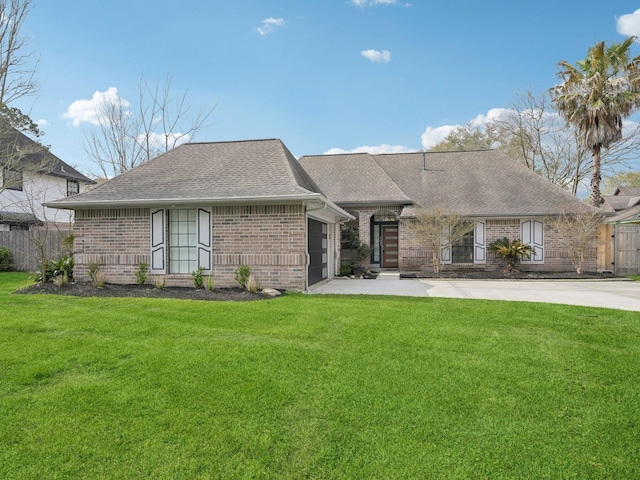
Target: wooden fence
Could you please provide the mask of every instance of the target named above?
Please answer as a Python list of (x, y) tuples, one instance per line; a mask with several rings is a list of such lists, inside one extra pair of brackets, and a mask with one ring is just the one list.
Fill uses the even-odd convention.
[(40, 252), (42, 247), (48, 259), (57, 260), (64, 255), (62, 245), (62, 241), (69, 236), (69, 232), (56, 230), (33, 230), (29, 231), (0, 231), (0, 246), (7, 247), (11, 253), (10, 269), (20, 271), (34, 271), (38, 270), (41, 256)]

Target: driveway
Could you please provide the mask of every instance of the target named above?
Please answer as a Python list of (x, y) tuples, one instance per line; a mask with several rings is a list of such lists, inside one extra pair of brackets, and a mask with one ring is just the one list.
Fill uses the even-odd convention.
[(640, 283), (623, 279), (595, 280), (481, 280), (399, 279), (397, 274), (382, 274), (375, 280), (337, 278), (309, 288), (309, 294), (345, 294), (396, 295), (418, 297), (437, 297), (542, 302), (619, 309), (633, 311), (640, 311)]

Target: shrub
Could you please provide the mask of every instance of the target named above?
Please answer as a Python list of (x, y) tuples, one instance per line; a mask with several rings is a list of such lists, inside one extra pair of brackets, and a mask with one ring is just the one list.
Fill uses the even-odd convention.
[(142, 285), (146, 282), (149, 265), (148, 263), (144, 262), (140, 263), (138, 269), (135, 274), (136, 278), (136, 281), (138, 285)]
[(195, 288), (199, 289), (204, 287), (204, 281), (203, 277), (204, 267), (199, 267), (197, 270), (192, 272), (193, 284), (194, 282)]
[(68, 281), (68, 277), (67, 277), (66, 273), (62, 275), (59, 275), (53, 278), (53, 283), (59, 288), (63, 287), (63, 286), (67, 285)]
[(490, 244), (488, 247), (488, 251), (495, 253), (497, 257), (504, 258), (507, 262), (506, 272), (515, 272), (515, 266), (522, 257), (534, 253), (534, 249), (531, 245), (525, 244), (519, 239), (509, 240), (506, 236)]
[(50, 280), (55, 280), (59, 277), (66, 275), (67, 281), (73, 278), (74, 259), (66, 256), (56, 261), (50, 261), (46, 264), (46, 268), (44, 272), (41, 270), (37, 271), (33, 277), (35, 282), (42, 285)]
[(2, 246), (0, 246), (0, 271), (8, 271), (9, 269), (11, 254), (10, 250), (6, 247)]
[(207, 290), (212, 291), (214, 290), (215, 286), (215, 282), (213, 278), (213, 272), (210, 272), (210, 273), (207, 278)]
[(251, 274), (251, 270), (249, 266), (241, 264), (235, 272), (234, 279), (240, 284), (242, 288), (246, 288), (248, 280)]
[[(98, 281), (98, 277), (101, 272), (100, 271), (100, 265), (97, 263), (89, 263), (88, 272), (89, 277), (90, 281), (93, 285), (97, 286)], [(103, 283), (104, 285), (104, 277), (102, 274)]]
[(154, 276), (153, 279), (153, 283), (155, 288), (158, 289), (163, 289), (165, 286), (165, 282), (166, 280), (164, 276)]
[(98, 271), (97, 273), (96, 271), (94, 285), (99, 289), (103, 288), (104, 284), (105, 284), (106, 280), (104, 273), (102, 271)]
[(246, 288), (249, 292), (254, 293), (256, 293), (259, 288), (259, 287), (258, 283), (253, 274), (250, 274), (247, 280), (246, 284)]

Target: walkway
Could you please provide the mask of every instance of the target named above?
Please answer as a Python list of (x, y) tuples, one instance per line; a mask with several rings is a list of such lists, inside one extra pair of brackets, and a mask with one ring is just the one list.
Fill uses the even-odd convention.
[(382, 272), (378, 278), (374, 280), (337, 278), (311, 287), (309, 294), (346, 294), (397, 295), (417, 297), (438, 297), (540, 302), (610, 308), (634, 311), (640, 311), (640, 283), (623, 279), (599, 280), (480, 280), (400, 279), (398, 274)]

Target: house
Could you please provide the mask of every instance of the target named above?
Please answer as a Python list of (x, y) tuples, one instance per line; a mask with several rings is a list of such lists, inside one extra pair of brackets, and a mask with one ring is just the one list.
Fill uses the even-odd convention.
[(43, 204), (63, 196), (74, 196), (96, 182), (85, 176), (53, 154), (47, 149), (17, 130), (12, 130), (9, 135), (4, 136), (0, 151), (0, 231), (19, 230), (27, 230), (34, 226), (40, 226), (47, 222), (69, 227), (73, 219), (72, 212), (68, 210), (60, 210), (43, 206)]
[[(373, 247), (368, 266), (397, 269), (405, 275), (430, 270), (430, 252), (415, 242), (405, 219), (411, 218), (417, 208), (445, 207), (462, 213), (473, 221), (473, 226), (460, 244), (452, 245), (445, 261), (453, 268), (499, 270), (504, 264), (486, 252), (488, 244), (501, 237), (520, 238), (535, 247), (535, 254), (523, 261), (521, 270), (574, 270), (567, 252), (559, 245), (556, 233), (546, 221), (549, 216), (590, 210), (589, 206), (497, 151), (418, 153), (379, 155), (361, 154), (306, 156), (298, 161), (279, 139), (264, 140), (184, 144), (132, 170), (76, 196), (49, 202), (47, 206), (75, 210), (75, 277), (87, 281), (89, 265), (99, 265), (108, 283), (134, 283), (139, 264), (149, 263), (151, 274), (165, 277), (166, 285), (193, 286), (191, 273), (202, 266), (221, 287), (237, 286), (233, 275), (240, 265), (248, 265), (261, 286), (299, 290), (340, 273), (340, 226), (345, 223), (358, 225), (360, 238)], [(595, 270), (595, 235), (586, 270)]]
[(599, 229), (599, 243), (604, 246), (602, 255), (599, 255), (599, 269), (612, 271), (617, 275), (640, 275), (640, 187), (618, 187), (612, 195), (603, 195), (603, 210), (607, 211), (606, 224)]
[(323, 279), (333, 277), (338, 246), (334, 232), (339, 231), (339, 224), (353, 218), (326, 197), (280, 140), (266, 140), (184, 144), (142, 165), (79, 195), (47, 203), (51, 207), (75, 210), (75, 278), (87, 281), (89, 265), (98, 264), (108, 283), (133, 283), (140, 263), (148, 263), (151, 275), (164, 276), (167, 286), (193, 286), (191, 272), (203, 266), (205, 275), (211, 273), (219, 287), (239, 286), (233, 276), (240, 265), (248, 265), (261, 286), (302, 290)]
[[(451, 269), (498, 270), (504, 268), (502, 261), (487, 252), (487, 245), (500, 238), (520, 239), (534, 247), (536, 253), (521, 260), (520, 271), (573, 271), (569, 253), (558, 242), (558, 236), (546, 220), (552, 216), (590, 211), (590, 207), (542, 177), (497, 150), (475, 151), (412, 153), (373, 155), (365, 153), (337, 155), (305, 156), (300, 159), (301, 164), (326, 195), (342, 208), (356, 217), (360, 238), (372, 247), (368, 267), (397, 268), (401, 274), (412, 275), (431, 270), (431, 253), (415, 239), (415, 232), (406, 221), (414, 217), (417, 207), (433, 211), (439, 209), (460, 213), (474, 223), (461, 242), (444, 249), (442, 261)], [(596, 232), (585, 270), (596, 271)]]

